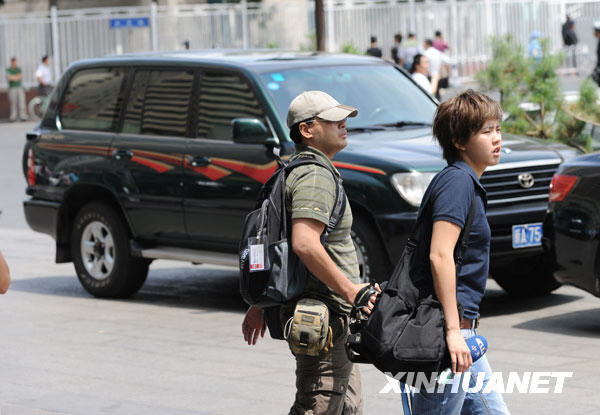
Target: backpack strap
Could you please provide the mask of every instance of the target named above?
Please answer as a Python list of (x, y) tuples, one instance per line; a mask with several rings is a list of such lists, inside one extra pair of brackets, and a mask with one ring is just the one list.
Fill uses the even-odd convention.
[(328, 224), (322, 237), (322, 242), (329, 233), (333, 231), (343, 216), (345, 212), (346, 206), (346, 196), (344, 188), (342, 184), (342, 179), (337, 177), (334, 173), (334, 179), (336, 183), (336, 198), (333, 210)]
[[(332, 174), (336, 188), (336, 196), (333, 209), (328, 223), (321, 235), (321, 243), (323, 243), (328, 235), (333, 231), (345, 213), (346, 205), (346, 195), (342, 183), (342, 179), (337, 176), (334, 171), (324, 164), (313, 157), (298, 157), (288, 162), (284, 167), (286, 175), (296, 167), (304, 165), (317, 165), (327, 170)], [(285, 192), (283, 192), (284, 196), (285, 199)]]

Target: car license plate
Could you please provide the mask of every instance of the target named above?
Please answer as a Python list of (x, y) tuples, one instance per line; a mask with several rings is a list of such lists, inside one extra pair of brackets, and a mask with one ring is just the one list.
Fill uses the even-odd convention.
[(542, 242), (542, 223), (534, 223), (528, 224), (516, 225), (512, 226), (512, 246), (514, 249), (538, 246), (541, 246)]

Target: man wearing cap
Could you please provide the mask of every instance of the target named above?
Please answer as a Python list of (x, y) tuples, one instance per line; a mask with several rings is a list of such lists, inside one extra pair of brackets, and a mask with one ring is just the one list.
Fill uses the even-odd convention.
[[(348, 323), (351, 307), (357, 294), (366, 284), (359, 284), (359, 272), (357, 256), (351, 237), (352, 213), (347, 198), (345, 213), (335, 228), (321, 245), (320, 237), (329, 221), (335, 202), (336, 186), (330, 170), (340, 176), (330, 159), (346, 146), (346, 117), (355, 117), (358, 113), (357, 109), (341, 104), (323, 91), (305, 91), (291, 102), (287, 116), (287, 123), (290, 128), (290, 136), (296, 145), (296, 151), (292, 158), (311, 157), (326, 165), (327, 169), (317, 165), (300, 166), (292, 170), (286, 180), (286, 209), (292, 220), (292, 248), (310, 272), (304, 296), (321, 300), (329, 307), (330, 323), (333, 333), (333, 347), (316, 357), (296, 355), (296, 398), (289, 415), (305, 414), (318, 415), (361, 414), (363, 405), (361, 381), (358, 368), (348, 360), (344, 346), (349, 330)], [(245, 340), (250, 344), (256, 344), (259, 335), (265, 335), (262, 310), (252, 306), (248, 311), (242, 325)], [(283, 322), (293, 314), (295, 304), (287, 304), (281, 307)], [(376, 298), (374, 294), (367, 305), (370, 310)]]

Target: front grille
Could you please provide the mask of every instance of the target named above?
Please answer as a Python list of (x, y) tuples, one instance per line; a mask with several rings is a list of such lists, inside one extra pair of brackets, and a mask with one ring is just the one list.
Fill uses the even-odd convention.
[(491, 227), (491, 233), (492, 239), (502, 237), (508, 236), (512, 236), (512, 223), (511, 225), (497, 226), (495, 226)]
[[(480, 181), (486, 190), (488, 202), (488, 206), (496, 206), (500, 205), (525, 203), (533, 201), (537, 201), (548, 200), (548, 192), (552, 177), (556, 171), (561, 160), (557, 159), (555, 160), (550, 160), (501, 164), (488, 169), (482, 176)], [(524, 188), (519, 181), (519, 176), (528, 173), (533, 177), (533, 185), (529, 188)]]

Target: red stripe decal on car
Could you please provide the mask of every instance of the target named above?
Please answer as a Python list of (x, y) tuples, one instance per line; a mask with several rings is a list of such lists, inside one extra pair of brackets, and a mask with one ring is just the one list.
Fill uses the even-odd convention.
[(259, 165), (241, 162), (232, 160), (216, 158), (211, 158), (211, 162), (214, 164), (219, 165), (247, 176), (259, 182), (264, 183), (270, 178), (277, 168), (277, 163), (273, 161), (265, 165)]
[(135, 156), (131, 157), (131, 161), (138, 163), (153, 169), (160, 173), (164, 173), (166, 171), (173, 169), (173, 166), (160, 162), (149, 159), (142, 157)]
[(360, 171), (382, 175), (386, 175), (387, 174), (383, 171), (379, 169), (363, 166), (347, 163), (334, 161), (333, 163), (336, 168), (355, 170)]

